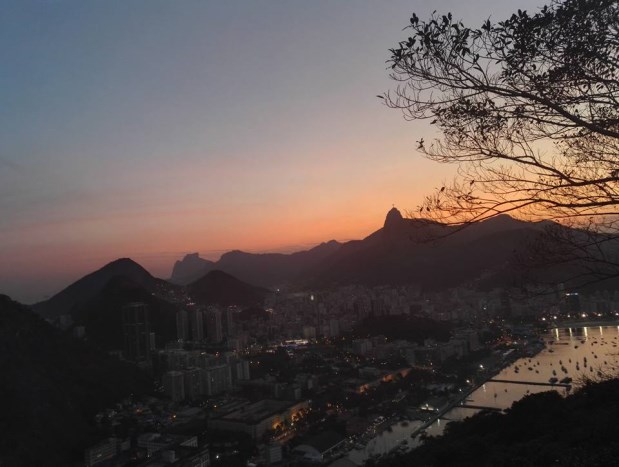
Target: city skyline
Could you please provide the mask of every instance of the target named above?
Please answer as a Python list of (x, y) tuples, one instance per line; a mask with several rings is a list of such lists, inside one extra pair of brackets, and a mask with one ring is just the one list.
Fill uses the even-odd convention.
[[(512, 13), (511, 3), (480, 0), (465, 8), (457, 2), (324, 3), (282, 4), (255, 2), (231, 5), (196, 3), (179, 8), (167, 2), (98, 5), (77, 3), (9, 3), (1, 20), (4, 40), (0, 49), (9, 67), (0, 79), (4, 101), (0, 145), (0, 292), (28, 302), (41, 300), (82, 275), (118, 257), (132, 257), (156, 276), (167, 277), (175, 260), (194, 250), (211, 259), (231, 249), (259, 252), (300, 250), (324, 241), (359, 239), (380, 227), (386, 211), (394, 204), (404, 211), (414, 209), (424, 195), (450, 176), (453, 168), (437, 165), (416, 155), (416, 140), (433, 136), (425, 122), (406, 122), (399, 113), (385, 108), (376, 96), (392, 87), (386, 67), (388, 49), (407, 36), (404, 28), (412, 11), (425, 18), (436, 8), (477, 25), (480, 16), (500, 19)], [(518, 6), (535, 10), (539, 3), (530, 1)]]

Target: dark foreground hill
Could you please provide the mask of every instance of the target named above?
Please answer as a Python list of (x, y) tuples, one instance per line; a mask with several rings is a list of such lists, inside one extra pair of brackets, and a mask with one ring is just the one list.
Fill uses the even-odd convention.
[(53, 327), (28, 309), (4, 295), (0, 295), (0, 396), (0, 466), (61, 466), (72, 465), (73, 461), (83, 459), (83, 449), (92, 443), (93, 417), (99, 411), (133, 393), (144, 394), (150, 390), (150, 379), (134, 367), (126, 365)]
[(75, 324), (84, 326), (87, 340), (106, 350), (117, 350), (123, 348), (123, 331), (122, 310), (125, 305), (137, 302), (148, 305), (150, 331), (155, 333), (158, 346), (162, 347), (166, 342), (176, 339), (176, 313), (179, 309), (178, 305), (167, 301), (153, 294), (146, 288), (139, 283), (125, 276), (115, 276), (109, 280), (101, 290), (87, 301), (75, 305), (71, 314)]
[(222, 271), (216, 270), (208, 273), (201, 278), (189, 285), (187, 288), (192, 298), (199, 303), (205, 305), (219, 305), (223, 306), (236, 305), (243, 307), (259, 306), (263, 304), (266, 297), (270, 292), (266, 289), (254, 286), (240, 280), (233, 276)]
[(100, 292), (113, 277), (125, 277), (138, 284), (147, 290), (152, 291), (163, 281), (154, 277), (139, 264), (128, 258), (121, 258), (110, 263), (78, 280), (47, 300), (34, 305), (33, 309), (46, 318), (51, 318), (64, 314), (70, 314), (78, 307), (84, 304)]
[(421, 447), (407, 454), (387, 459), (377, 464), (382, 467), (416, 466), (423, 467), (467, 467), (502, 466), (507, 467), (538, 466), (615, 466), (619, 457), (619, 438), (617, 434), (617, 422), (619, 415), (619, 378), (601, 383), (590, 383), (572, 396), (563, 399), (557, 392), (545, 392), (529, 396), (515, 403), (507, 414), (481, 413), (462, 422), (455, 422), (448, 424), (443, 437), (430, 439)]

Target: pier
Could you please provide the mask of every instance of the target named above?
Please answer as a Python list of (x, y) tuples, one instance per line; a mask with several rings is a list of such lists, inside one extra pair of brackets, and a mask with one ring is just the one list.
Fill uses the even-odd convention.
[(514, 384), (528, 385), (537, 386), (543, 386), (558, 387), (571, 388), (571, 384), (556, 382), (557, 383), (543, 382), (523, 381), (515, 380), (495, 379), (493, 378), (486, 381), (487, 382), (507, 383)]
[(464, 408), (480, 410), (485, 410), (501, 412), (503, 411), (503, 409), (496, 407), (482, 406), (466, 404), (458, 407)]

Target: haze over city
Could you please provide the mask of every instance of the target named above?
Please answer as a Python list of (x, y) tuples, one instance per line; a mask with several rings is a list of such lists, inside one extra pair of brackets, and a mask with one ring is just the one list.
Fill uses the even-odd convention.
[[(0, 111), (0, 290), (26, 303), (43, 299), (90, 271), (118, 257), (132, 257), (159, 277), (169, 277), (173, 262), (188, 252), (199, 251), (203, 257), (216, 259), (224, 251), (297, 251), (324, 241), (362, 238), (381, 226), (385, 213), (394, 204), (404, 211), (415, 208), (422, 196), (450, 176), (451, 169), (422, 159), (416, 152), (416, 140), (433, 136), (426, 122), (406, 122), (398, 112), (388, 110), (376, 96), (391, 88), (387, 68), (388, 50), (405, 37), (404, 27), (412, 10), (425, 17), (433, 10), (449, 11), (476, 26), (486, 17), (501, 18), (512, 13), (513, 1), (477, 1), (464, 3), (454, 1), (332, 2), (186, 2), (181, 9), (174, 2), (6, 2), (0, 20), (0, 50), (6, 68), (0, 79), (3, 104)], [(538, 3), (527, 0), (517, 6), (534, 11)]]

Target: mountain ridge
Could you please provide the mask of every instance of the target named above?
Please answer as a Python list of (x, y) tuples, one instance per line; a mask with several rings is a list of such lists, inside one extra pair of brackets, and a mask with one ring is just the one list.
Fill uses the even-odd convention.
[(195, 276), (218, 268), (246, 282), (265, 287), (311, 288), (350, 284), (375, 285), (398, 284), (414, 282), (433, 288), (438, 287), (441, 279), (445, 279), (445, 285), (450, 286), (473, 280), (489, 271), (505, 268), (513, 254), (547, 227), (548, 221), (536, 222), (521, 221), (506, 214), (499, 215), (484, 221), (464, 226), (456, 226), (420, 218), (405, 218), (397, 208), (393, 207), (386, 215), (383, 226), (362, 239), (341, 243), (333, 241), (323, 243), (309, 250), (290, 254), (272, 253), (256, 254), (235, 250), (226, 253), (216, 262), (201, 259), (196, 252), (176, 262), (172, 276), (177, 279), (183, 276), (183, 265), (198, 265)]
[(181, 285), (187, 285), (213, 270), (222, 270), (248, 283), (263, 287), (271, 287), (276, 286), (282, 281), (282, 277), (295, 277), (301, 274), (304, 270), (321, 261), (339, 248), (341, 244), (334, 239), (320, 244), (310, 249), (287, 254), (283, 253), (251, 253), (240, 250), (232, 250), (223, 254), (218, 261), (211, 261), (199, 257), (199, 253), (190, 253), (181, 260), (175, 262), (170, 280), (170, 282)]
[[(201, 259), (198, 253), (189, 254), (175, 263), (176, 277), (192, 278), (185, 285), (193, 284), (211, 271), (220, 270), (249, 285), (271, 289), (304, 290), (354, 284), (371, 286), (414, 284), (433, 290), (461, 285), (504, 287), (523, 285), (525, 278), (516, 273), (517, 257), (540, 239), (548, 226), (559, 226), (549, 221), (529, 222), (502, 215), (463, 227), (439, 223), (431, 220), (405, 218), (395, 206), (387, 213), (383, 226), (362, 239), (341, 243), (334, 240), (322, 243), (308, 250), (288, 254), (278, 253), (264, 253), (256, 254), (235, 250), (225, 253), (217, 262)], [(34, 305), (33, 309), (49, 319), (64, 314), (70, 314), (100, 292), (113, 276), (126, 276), (149, 292), (177, 286), (156, 278), (130, 258), (120, 258), (76, 281), (48, 300)], [(572, 270), (562, 271), (561, 266), (551, 265), (552, 279), (559, 282)], [(544, 273), (534, 272), (531, 276), (535, 283)], [(182, 264), (191, 266), (183, 270)]]

